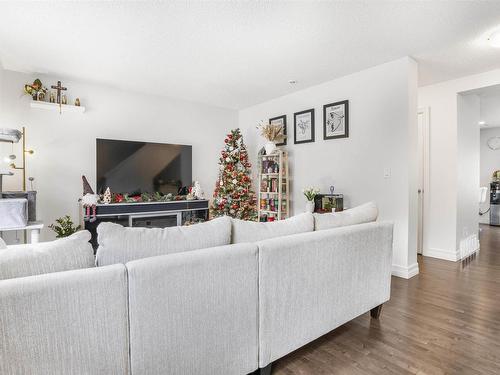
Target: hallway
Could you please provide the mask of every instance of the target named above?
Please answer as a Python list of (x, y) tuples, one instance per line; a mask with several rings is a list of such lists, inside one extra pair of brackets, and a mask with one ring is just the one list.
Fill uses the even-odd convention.
[(451, 262), (419, 256), (420, 274), (409, 280), (393, 277), (391, 299), (383, 308), (380, 321), (371, 320), (368, 313), (363, 315), (276, 362), (273, 367), (273, 374), (360, 374), (500, 374), (500, 228), (481, 225), (481, 251), (468, 262)]

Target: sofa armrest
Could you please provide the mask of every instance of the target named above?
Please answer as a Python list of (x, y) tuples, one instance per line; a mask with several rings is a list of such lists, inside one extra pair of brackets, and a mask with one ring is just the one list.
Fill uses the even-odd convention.
[(259, 364), (261, 368), (356, 317), (387, 301), (390, 296), (393, 224), (389, 223), (370, 223), (308, 233), (268, 240), (257, 243), (259, 250)]
[(126, 271), (123, 265), (59, 272), (0, 281), (0, 374), (118, 374), (125, 375), (129, 373), (127, 289)]

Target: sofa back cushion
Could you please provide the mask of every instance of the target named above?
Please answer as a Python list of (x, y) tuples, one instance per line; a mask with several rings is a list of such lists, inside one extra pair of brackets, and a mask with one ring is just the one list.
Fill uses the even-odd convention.
[(314, 213), (314, 231), (336, 228), (339, 227), (372, 222), (377, 220), (378, 214), (378, 209), (375, 202), (369, 202), (364, 204), (344, 211), (331, 213), (322, 214)]
[(256, 245), (247, 243), (186, 252), (133, 261), (127, 264), (129, 279), (131, 366), (131, 374), (249, 374), (258, 368), (258, 253)]
[(87, 231), (79, 231), (71, 236), (53, 241), (33, 244), (9, 246), (5, 249), (0, 250), (0, 280), (49, 273), (85, 268), (94, 267), (95, 262), (93, 250), (89, 241), (92, 235)]
[(232, 219), (232, 236), (231, 243), (254, 242), (267, 239), (312, 231), (314, 230), (314, 219), (311, 213), (303, 213), (287, 219), (273, 222), (259, 222), (245, 221), (237, 219)]
[(125, 375), (129, 374), (127, 287), (127, 277), (124, 265), (114, 265), (109, 267), (91, 268), (46, 274), (0, 281), (0, 374), (114, 374)]
[(189, 226), (182, 226), (163, 228), (138, 228), (124, 227), (118, 224), (103, 222), (97, 228), (99, 246), (97, 252), (97, 264), (100, 266), (120, 263), (124, 264), (132, 260), (193, 250), (226, 245), (230, 244), (231, 232), (231, 219), (227, 217), (222, 217), (210, 221)]

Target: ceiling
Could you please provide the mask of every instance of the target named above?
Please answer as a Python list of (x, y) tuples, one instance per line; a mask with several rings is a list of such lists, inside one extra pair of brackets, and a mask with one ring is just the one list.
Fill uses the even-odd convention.
[[(144, 93), (151, 93), (230, 108), (241, 109), (310, 86), (408, 55), (419, 61), (420, 86), (500, 67), (500, 50), (487, 47), (480, 37), (500, 24), (500, 2), (422, 2), (418, 1), (400, 2), (369, 1), (365, 2), (252, 2), (179, 1), (163, 2), (32, 2), (0, 1), (0, 59), (5, 69), (55, 75), (62, 78), (88, 81)], [(287, 83), (291, 79), (299, 81), (294, 86)]]

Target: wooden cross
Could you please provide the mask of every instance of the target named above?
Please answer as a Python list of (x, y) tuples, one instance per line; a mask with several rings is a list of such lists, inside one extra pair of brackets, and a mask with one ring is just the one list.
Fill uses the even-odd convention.
[(67, 90), (67, 88), (66, 87), (62, 87), (61, 82), (62, 81), (57, 81), (57, 85), (52, 85), (51, 88), (57, 90), (57, 103), (60, 104), (61, 104), (61, 91)]

